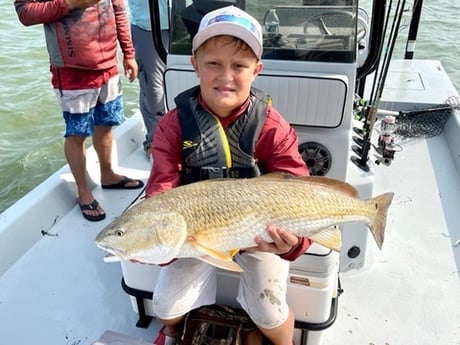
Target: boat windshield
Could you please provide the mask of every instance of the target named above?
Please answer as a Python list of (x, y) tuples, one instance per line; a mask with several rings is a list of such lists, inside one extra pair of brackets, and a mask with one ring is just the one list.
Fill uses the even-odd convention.
[(179, 55), (191, 55), (191, 40), (196, 33), (201, 19), (203, 15), (217, 8), (232, 5), (242, 8), (259, 20), (264, 30), (264, 44), (263, 59), (334, 62), (343, 62), (347, 63), (356, 61), (357, 43), (359, 39), (358, 11), (357, 0), (301, 0), (293, 1), (253, 0), (249, 1), (243, 0), (218, 1), (214, 0), (173, 0), (171, 11), (171, 35), (169, 53)]

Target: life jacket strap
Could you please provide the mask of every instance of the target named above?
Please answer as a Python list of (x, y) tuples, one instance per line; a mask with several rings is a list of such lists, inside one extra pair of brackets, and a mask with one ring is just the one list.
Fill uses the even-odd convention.
[(253, 167), (234, 167), (230, 168), (224, 167), (220, 168), (212, 167), (196, 167), (186, 166), (182, 172), (182, 184), (186, 184), (194, 182), (199, 181), (218, 178), (248, 178), (255, 177), (260, 175), (260, 171), (257, 166)]

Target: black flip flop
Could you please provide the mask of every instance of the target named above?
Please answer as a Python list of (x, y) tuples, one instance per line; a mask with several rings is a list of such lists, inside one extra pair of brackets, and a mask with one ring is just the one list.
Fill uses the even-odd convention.
[[(123, 176), (122, 180), (117, 183), (106, 185), (102, 184), (102, 188), (105, 189), (135, 189), (142, 188), (144, 185), (143, 181), (139, 180), (136, 180)], [(137, 181), (137, 185), (133, 186), (127, 186), (128, 182), (129, 183), (135, 181)]]
[(99, 221), (105, 219), (106, 215), (105, 213), (93, 216), (95, 215), (89, 215), (83, 212), (83, 211), (90, 210), (97, 210), (97, 209), (99, 205), (98, 201), (94, 199), (92, 203), (88, 204), (82, 204), (78, 202), (84, 218), (90, 221)]

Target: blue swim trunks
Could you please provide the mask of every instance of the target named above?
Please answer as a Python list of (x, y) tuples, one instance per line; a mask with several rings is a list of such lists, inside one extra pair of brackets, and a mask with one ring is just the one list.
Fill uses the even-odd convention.
[(116, 126), (121, 124), (124, 120), (124, 113), (122, 91), (119, 75), (116, 74), (100, 85), (89, 85), (94, 88), (68, 89), (54, 88), (59, 103), (62, 109), (66, 127), (64, 137), (75, 135), (87, 137), (94, 133), (94, 126)]

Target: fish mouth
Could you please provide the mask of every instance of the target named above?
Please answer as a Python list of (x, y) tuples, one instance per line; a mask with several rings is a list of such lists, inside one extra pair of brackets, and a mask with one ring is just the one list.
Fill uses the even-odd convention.
[(97, 244), (98, 247), (110, 254), (115, 256), (119, 257), (124, 260), (128, 260), (128, 254), (126, 250), (119, 249), (111, 247), (106, 246), (101, 244)]

